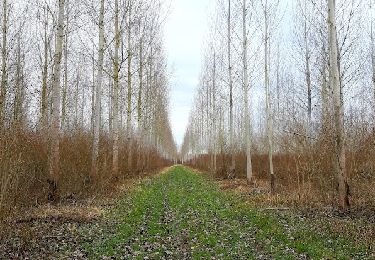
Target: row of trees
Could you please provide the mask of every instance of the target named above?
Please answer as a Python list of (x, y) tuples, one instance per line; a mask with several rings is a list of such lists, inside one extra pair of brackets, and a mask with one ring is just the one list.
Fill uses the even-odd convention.
[[(349, 187), (346, 150), (350, 146), (348, 154), (352, 155), (361, 152), (355, 144), (372, 135), (374, 96), (365, 94), (374, 92), (374, 69), (373, 4), (364, 1), (352, 0), (300, 0), (289, 3), (266, 0), (218, 0), (213, 16), (199, 87), (182, 147), (182, 159), (198, 166), (200, 161), (209, 159), (210, 170), (214, 172), (221, 170), (229, 177), (239, 176), (241, 171), (245, 171), (249, 183), (253, 180), (252, 156), (267, 154), (268, 163), (262, 166), (269, 171), (271, 193), (275, 190), (275, 173), (274, 157), (292, 158), (297, 169), (302, 157), (308, 162), (305, 170), (309, 176), (331, 169), (335, 172), (340, 207), (344, 209), (349, 207)], [(240, 154), (245, 154), (246, 168), (235, 167)], [(368, 160), (355, 168), (358, 171), (366, 171), (372, 163)], [(217, 155), (227, 159), (228, 163), (221, 163), (218, 170)], [(279, 162), (278, 169), (282, 172), (287, 172), (290, 166), (284, 168)], [(328, 165), (323, 166), (323, 162), (329, 161)], [(292, 174), (299, 176), (299, 171)], [(262, 169), (257, 169), (259, 175)], [(326, 176), (327, 183), (330, 177)]]
[[(12, 181), (5, 181), (13, 178), (15, 173), (5, 167), (16, 151), (6, 151), (6, 143), (5, 136), (21, 132), (40, 137), (43, 149), (47, 155), (43, 164), (48, 166), (49, 199), (53, 201), (57, 199), (60, 180), (65, 173), (61, 165), (61, 158), (69, 156), (60, 152), (62, 139), (85, 135), (90, 155), (90, 167), (84, 177), (86, 183), (95, 183), (107, 168), (107, 161), (111, 160), (111, 177), (116, 180), (124, 174), (134, 171), (143, 171), (151, 167), (150, 157), (155, 152), (168, 161), (176, 156), (176, 148), (169, 123), (168, 108), (168, 71), (162, 36), (163, 26), (167, 10), (161, 1), (127, 0), (108, 1), (104, 0), (90, 1), (52, 0), (26, 1), (22, 0), (3, 0), (2, 5), (2, 23), (0, 111), (0, 130), (4, 138), (0, 144), (4, 150), (0, 155), (0, 173), (2, 180), (0, 193), (6, 193)], [(21, 158), (25, 152), (19, 151)], [(72, 141), (71, 146), (79, 145)], [(126, 156), (126, 163), (122, 163)]]

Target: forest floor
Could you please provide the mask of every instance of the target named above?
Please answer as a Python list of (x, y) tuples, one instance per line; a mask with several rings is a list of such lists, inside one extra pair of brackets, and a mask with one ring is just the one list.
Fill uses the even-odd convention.
[(62, 205), (55, 208), (51, 206), (25, 216), (21, 219), (14, 220), (0, 243), (0, 259), (160, 259), (375, 259), (374, 242), (369, 232), (374, 232), (374, 225), (360, 219), (354, 219), (338, 215), (316, 214), (312, 216), (291, 210), (280, 210), (272, 208), (257, 208), (247, 199), (239, 193), (228, 190), (223, 191), (218, 183), (190, 169), (180, 166), (174, 166), (155, 177), (145, 179), (139, 183), (127, 187), (126, 191), (117, 199), (108, 201), (82, 203), (73, 205)]

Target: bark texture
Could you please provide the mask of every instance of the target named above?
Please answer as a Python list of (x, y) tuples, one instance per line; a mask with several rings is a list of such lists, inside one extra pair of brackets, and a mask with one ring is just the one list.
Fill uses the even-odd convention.
[(98, 171), (98, 158), (99, 152), (100, 118), (101, 97), (102, 77), (103, 71), (104, 49), (104, 0), (101, 0), (101, 3), (99, 19), (99, 42), (98, 61), (98, 65), (96, 83), (95, 92), (93, 92), (93, 101), (95, 100), (94, 108), (93, 121), (93, 138), (92, 159), (91, 178), (96, 178)]
[(61, 89), (60, 85), (61, 67), (61, 63), (63, 47), (64, 35), (64, 15), (65, 7), (64, 9), (65, 1), (63, 0), (59, 0), (58, 3), (59, 6), (58, 13), (57, 29), (56, 42), (54, 60), (53, 85), (52, 88), (52, 115), (51, 132), (50, 161), (49, 171), (50, 173), (50, 178), (49, 182), (50, 188), (48, 198), (49, 201), (54, 201), (58, 200), (58, 184), (60, 177), (60, 166), (59, 162), (60, 152), (59, 148), (60, 142), (60, 126), (61, 122), (60, 107), (60, 95)]
[(346, 158), (345, 153), (345, 144), (344, 121), (344, 115), (342, 95), (339, 66), (339, 58), (337, 40), (337, 34), (335, 12), (335, 0), (328, 0), (328, 21), (329, 33), (330, 79), (330, 84), (333, 91), (333, 104), (334, 114), (335, 134), (334, 138), (335, 148), (335, 158), (336, 174), (338, 183), (339, 205), (342, 210), (346, 210), (350, 207), (349, 196), (349, 188), (346, 167), (345, 162)]

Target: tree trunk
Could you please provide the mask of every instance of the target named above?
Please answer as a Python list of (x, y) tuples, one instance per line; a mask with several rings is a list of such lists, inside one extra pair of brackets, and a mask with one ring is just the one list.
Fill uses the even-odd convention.
[(66, 121), (67, 98), (68, 86), (68, 33), (69, 19), (68, 12), (69, 14), (68, 5), (68, 0), (64, 0), (66, 1), (65, 6), (66, 4), (66, 23), (65, 27), (66, 27), (65, 31), (64, 54), (64, 80), (63, 89), (62, 94), (63, 92), (62, 99), (62, 114), (61, 125), (63, 130), (64, 130)]
[(213, 126), (213, 171), (215, 175), (217, 171), (217, 145), (218, 141), (216, 140), (217, 138), (217, 128), (216, 123), (217, 125), (216, 118), (216, 52), (214, 52), (213, 63), (213, 80), (212, 99), (212, 108), (213, 116), (212, 114)]
[(8, 20), (7, 15), (8, 15), (7, 0), (3, 0), (3, 15), (2, 34), (3, 32), (2, 39), (2, 70), (0, 94), (0, 129), (5, 126), (6, 105), (7, 91), (8, 78), (7, 63), (7, 58), (8, 54), (7, 49), (8, 48), (7, 43), (7, 35), (8, 23), (7, 25)]
[[(139, 139), (138, 140), (138, 144), (137, 167), (140, 171), (144, 171), (143, 170), (141, 166), (141, 162), (142, 156), (141, 157), (142, 151), (143, 134), (142, 119), (142, 109), (143, 79), (143, 35), (140, 40), (139, 51), (139, 87), (138, 91), (137, 110), (137, 115), (138, 125), (137, 123), (138, 131), (138, 135)], [(141, 27), (141, 22), (139, 26)]]
[(16, 74), (16, 78), (15, 85), (16, 89), (15, 94), (13, 108), (14, 106), (13, 117), (13, 122), (17, 127), (21, 127), (23, 124), (23, 106), (24, 98), (23, 73), (21, 51), (21, 33), (19, 33), (17, 41), (17, 55)]
[[(84, 111), (86, 106), (86, 88), (84, 87), (82, 87), (82, 101), (81, 110), (81, 114), (80, 118), (81, 124), (80, 123), (81, 130), (83, 130), (85, 126), (84, 113), (85, 115)], [(77, 78), (77, 86), (76, 84), (77, 90), (77, 94), (78, 92), (80, 79), (81, 75), (79, 74), (81, 73), (79, 70)], [(77, 101), (79, 100), (79, 96), (77, 95), (76, 99)], [(77, 127), (79, 126), (78, 122), (76, 122)], [(78, 106), (77, 104), (77, 108), (78, 110)]]
[(99, 143), (100, 133), (100, 119), (101, 101), (101, 97), (102, 77), (103, 71), (104, 49), (104, 0), (101, 0), (100, 14), (99, 19), (99, 40), (98, 63), (98, 68), (96, 82), (96, 92), (94, 96), (95, 96), (95, 102), (93, 118), (93, 138), (92, 157), (91, 174), (90, 178), (94, 178), (97, 176), (98, 170)]
[(44, 58), (42, 76), (42, 87), (41, 96), (40, 123), (41, 131), (43, 136), (45, 136), (45, 133), (47, 129), (48, 121), (48, 112), (47, 114), (48, 106), (48, 102), (47, 93), (48, 87), (47, 83), (48, 79), (48, 49), (49, 45), (47, 33), (48, 27), (48, 12), (46, 7), (44, 7), (45, 18), (44, 27)]
[(95, 78), (95, 54), (94, 47), (93, 45), (92, 60), (92, 77), (91, 96), (91, 130), (92, 136), (94, 136), (95, 122), (95, 93), (96, 89)]
[(129, 2), (128, 26), (128, 48), (127, 52), (128, 56), (128, 66), (127, 71), (128, 75), (127, 96), (127, 130), (128, 152), (128, 172), (131, 172), (132, 168), (132, 114), (132, 103), (131, 105), (132, 99), (132, 83), (131, 66), (132, 60), (131, 39), (131, 5)]
[(330, 84), (333, 91), (334, 125), (335, 123), (335, 158), (336, 172), (338, 184), (339, 205), (342, 210), (346, 210), (350, 207), (349, 196), (349, 188), (345, 160), (345, 144), (344, 121), (344, 115), (342, 95), (341, 96), (342, 87), (340, 83), (339, 60), (338, 51), (335, 6), (335, 0), (328, 0), (328, 23), (329, 31), (330, 61)]
[(230, 178), (234, 178), (235, 176), (235, 160), (234, 141), (233, 120), (233, 83), (232, 74), (231, 53), (231, 4), (231, 0), (228, 0), (228, 19), (227, 23), (228, 29), (227, 41), (228, 41), (228, 62), (229, 84), (230, 95), (229, 106), (230, 110), (229, 113), (229, 117), (230, 123), (229, 121), (230, 141), (230, 148), (231, 164), (228, 176)]
[(246, 150), (246, 172), (247, 180), (250, 184), (252, 181), (252, 172), (251, 151), (251, 141), (250, 124), (249, 101), (249, 85), (248, 74), (247, 51), (248, 46), (247, 33), (246, 19), (247, 15), (247, 1), (243, 0), (243, 57), (243, 73), (244, 87), (243, 85), (244, 93), (245, 119), (245, 128)]
[(306, 4), (306, 0), (305, 2), (305, 11), (304, 30), (304, 35), (305, 55), (305, 77), (307, 88), (307, 94), (308, 114), (308, 118), (309, 124), (311, 123), (312, 115), (312, 87), (311, 80), (310, 61), (310, 51), (308, 43), (308, 31), (306, 17), (306, 10), (307, 12)]
[(373, 21), (371, 21), (371, 32), (370, 36), (371, 40), (371, 53), (372, 71), (372, 82), (373, 86), (374, 100), (375, 102), (375, 44), (373, 28)]
[(63, 47), (64, 35), (64, 0), (58, 0), (59, 7), (58, 12), (58, 18), (57, 31), (54, 61), (53, 85), (52, 108), (51, 140), (50, 157), (50, 167), (49, 165), (50, 178), (49, 182), (50, 188), (48, 198), (49, 201), (54, 201), (58, 200), (58, 184), (60, 176), (59, 153), (60, 129), (60, 123), (61, 118), (60, 113), (60, 87), (61, 65), (62, 51)]
[(274, 193), (275, 189), (275, 178), (273, 164), (273, 140), (272, 119), (271, 112), (270, 95), (270, 91), (269, 68), (269, 29), (267, 8), (268, 6), (267, 0), (266, 0), (264, 9), (265, 27), (264, 43), (265, 65), (265, 89), (266, 107), (267, 127), (268, 149), (269, 164), (270, 180), (270, 185), (271, 193)]
[(120, 43), (119, 20), (119, 5), (118, 0), (115, 0), (115, 43), (114, 66), (113, 76), (114, 80), (113, 91), (114, 96), (113, 101), (113, 157), (112, 172), (114, 178), (118, 178), (119, 172), (119, 165), (118, 161), (119, 153), (118, 148), (119, 144), (119, 118), (118, 120), (119, 112), (119, 53)]
[[(75, 85), (74, 110), (75, 114), (74, 123), (74, 127), (75, 131), (77, 131), (79, 127), (78, 106), (79, 97), (80, 91), (79, 92), (80, 74), (80, 69), (78, 69), (77, 74)], [(82, 105), (81, 108), (81, 122), (82, 124), (84, 120), (83, 117), (83, 111), (84, 105)], [(82, 88), (83, 93), (82, 98), (83, 103), (84, 101), (84, 88)]]
[(322, 116), (322, 134), (326, 135), (326, 134), (330, 135), (331, 132), (330, 121), (331, 112), (329, 103), (330, 99), (330, 87), (327, 81), (327, 71), (326, 67), (327, 65), (326, 52), (326, 48), (325, 44), (323, 44), (322, 49), (322, 65), (321, 63), (322, 69), (321, 75), (322, 79), (322, 87), (321, 91), (322, 99), (322, 112), (321, 110)]

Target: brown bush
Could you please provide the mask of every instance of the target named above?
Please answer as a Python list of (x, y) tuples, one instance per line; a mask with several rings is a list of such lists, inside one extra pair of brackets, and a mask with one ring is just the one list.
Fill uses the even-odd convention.
[[(336, 190), (336, 182), (332, 154), (333, 156), (333, 149), (326, 137), (320, 137), (319, 140), (303, 145), (296, 152), (282, 151), (274, 154), (274, 171), (276, 175), (276, 183), (278, 203), (285, 203), (290, 205), (319, 207), (324, 206), (332, 206), (337, 205)], [(347, 152), (346, 156), (347, 160), (346, 164), (350, 182), (351, 200), (354, 207), (362, 207), (373, 206), (375, 194), (375, 152), (374, 145), (375, 133), (366, 134), (362, 133), (352, 142), (348, 139)], [(186, 163), (190, 166), (204, 171), (210, 173), (218, 179), (226, 179), (230, 160), (230, 156), (226, 155), (217, 155), (217, 171), (213, 173), (210, 167), (210, 155), (204, 154)], [(269, 178), (269, 173), (268, 154), (254, 153), (252, 155), (253, 174), (255, 179), (262, 183), (267, 183)], [(245, 153), (241, 152), (236, 155), (236, 178), (246, 179), (246, 157)], [(287, 142), (286, 147), (292, 147)]]
[[(40, 134), (31, 131), (15, 129), (11, 131), (5, 131), (0, 136), (0, 219), (21, 208), (46, 202), (48, 190), (48, 146), (45, 142), (46, 138)], [(99, 178), (91, 182), (87, 182), (91, 167), (91, 152), (92, 138), (91, 133), (79, 130), (71, 134), (62, 135), (60, 145), (60, 163), (61, 177), (59, 185), (60, 198), (76, 199), (83, 198), (98, 193), (107, 193), (119, 183), (112, 179), (111, 171), (112, 165), (112, 152), (111, 141), (107, 136), (101, 135), (99, 157)], [(127, 144), (123, 141), (120, 145), (120, 167), (121, 179), (139, 176), (141, 172), (151, 172), (166, 166), (171, 163), (159, 157), (156, 151), (152, 149), (138, 151), (136, 142), (133, 143), (133, 167), (129, 170), (127, 166)], [(138, 156), (143, 159), (142, 165), (137, 165)], [(149, 159), (145, 162), (149, 154)]]

